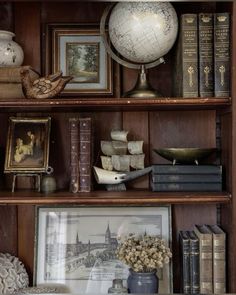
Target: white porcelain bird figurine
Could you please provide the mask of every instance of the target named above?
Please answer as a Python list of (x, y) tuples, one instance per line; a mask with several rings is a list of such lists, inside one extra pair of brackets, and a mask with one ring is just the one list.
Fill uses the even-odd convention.
[(57, 72), (54, 74), (44, 77), (42, 77), (33, 81), (32, 80), (30, 76), (29, 70), (25, 69), (21, 71), (22, 90), (26, 98), (33, 99), (40, 99), (51, 98), (57, 95), (63, 90), (65, 86), (72, 78), (73, 77), (67, 76), (62, 76), (62, 72), (61, 71)]

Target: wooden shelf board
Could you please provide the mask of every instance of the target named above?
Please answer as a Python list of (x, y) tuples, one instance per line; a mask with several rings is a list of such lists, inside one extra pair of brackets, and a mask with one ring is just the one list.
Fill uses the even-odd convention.
[(174, 193), (170, 192), (160, 193), (148, 191), (134, 191), (119, 192), (95, 191), (88, 193), (81, 193), (75, 194), (67, 192), (59, 192), (48, 195), (43, 194), (32, 191), (17, 191), (13, 193), (9, 192), (0, 192), (0, 205), (19, 205), (23, 204), (40, 205), (67, 204), (90, 205), (148, 205), (171, 204), (196, 204), (203, 203), (201, 204), (212, 203), (229, 203), (231, 199), (231, 194), (224, 192), (176, 192)]
[(23, 108), (32, 110), (33, 109), (37, 110), (43, 108), (52, 109), (63, 108), (94, 109), (98, 110), (127, 109), (154, 109), (183, 108), (216, 108), (225, 107), (231, 105), (231, 98), (229, 97), (216, 98), (212, 97), (208, 98), (182, 98), (174, 97), (151, 99), (139, 99), (117, 98), (82, 98), (60, 97), (62, 98), (46, 99), (24, 99), (4, 100), (0, 100), (0, 107), (2, 111), (11, 111), (11, 108), (21, 109)]

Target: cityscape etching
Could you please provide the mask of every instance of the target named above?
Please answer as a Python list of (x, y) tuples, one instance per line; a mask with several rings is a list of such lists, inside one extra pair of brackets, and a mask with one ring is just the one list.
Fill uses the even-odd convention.
[[(157, 235), (165, 239), (170, 246), (170, 206), (163, 206), (161, 207), (132, 207), (128, 208), (120, 207), (111, 208), (107, 207), (63, 207), (51, 208), (39, 207), (37, 213), (37, 219), (36, 248), (35, 283), (62, 283), (67, 285), (72, 293), (78, 292), (89, 293), (93, 293), (95, 289), (97, 293), (107, 293), (108, 288), (112, 286), (112, 280), (116, 278), (122, 279), (125, 286), (128, 275), (128, 268), (120, 261), (116, 258), (116, 249), (119, 242), (119, 238), (129, 235), (131, 233)], [(160, 292), (171, 292), (172, 288), (171, 275), (171, 266), (167, 265), (158, 275), (160, 279)]]

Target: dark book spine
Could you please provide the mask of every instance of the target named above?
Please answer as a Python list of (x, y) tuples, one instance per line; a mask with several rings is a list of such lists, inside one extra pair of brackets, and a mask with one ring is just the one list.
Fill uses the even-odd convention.
[(215, 13), (214, 16), (214, 78), (215, 82), (214, 86), (215, 90), (215, 97), (228, 97), (230, 94), (230, 82), (229, 84), (230, 76), (230, 46), (229, 42), (230, 38), (230, 33), (229, 29), (230, 25), (230, 17), (229, 13)]
[(198, 41), (197, 14), (182, 14), (181, 17), (181, 23), (182, 45), (182, 57), (183, 79), (183, 97), (198, 97)]
[(187, 232), (183, 231), (180, 231), (180, 236), (179, 234), (180, 241), (181, 253), (181, 257), (182, 275), (182, 292), (186, 294), (189, 294), (191, 289), (190, 286), (190, 249), (189, 238)]
[(180, 183), (218, 183), (222, 181), (222, 176), (219, 174), (153, 174), (152, 177), (152, 181), (155, 183), (169, 183), (173, 182)]
[(155, 183), (151, 182), (151, 186), (153, 191), (178, 191), (222, 191), (222, 183)]
[(202, 97), (214, 97), (214, 91), (213, 78), (214, 74), (213, 61), (213, 14), (208, 13), (206, 14), (201, 13), (198, 17), (198, 21), (199, 47), (199, 95)]
[(222, 166), (220, 165), (169, 165), (157, 164), (152, 166), (152, 173), (155, 174), (222, 174)]
[(71, 142), (70, 149), (70, 165), (71, 169), (70, 174), (71, 172), (70, 179), (70, 191), (76, 194), (79, 190), (79, 154), (78, 156), (79, 150), (79, 133), (78, 118), (71, 118), (69, 119), (70, 131), (70, 144)]
[(91, 118), (80, 118), (79, 121), (79, 140), (80, 138), (79, 149), (80, 152), (79, 157), (79, 191), (82, 192), (90, 192), (92, 187), (91, 172), (92, 167), (91, 158), (92, 149), (91, 146), (91, 130), (92, 126), (91, 122)]
[(199, 241), (196, 235), (193, 231), (189, 231), (190, 245), (190, 278), (191, 294), (199, 294), (200, 290), (200, 283), (199, 264)]

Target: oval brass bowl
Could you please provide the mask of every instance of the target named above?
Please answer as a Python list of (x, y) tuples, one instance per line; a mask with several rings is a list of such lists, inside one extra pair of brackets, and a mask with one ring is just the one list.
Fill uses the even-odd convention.
[(212, 154), (214, 152), (218, 150), (215, 148), (162, 148), (160, 149), (154, 149), (155, 152), (164, 158), (173, 162), (173, 164), (177, 163), (184, 164), (196, 163), (198, 166), (199, 160), (206, 158)]

